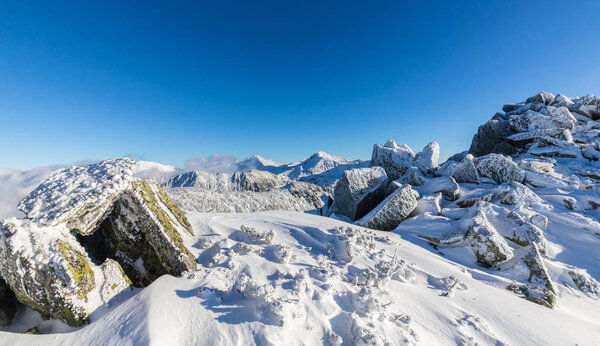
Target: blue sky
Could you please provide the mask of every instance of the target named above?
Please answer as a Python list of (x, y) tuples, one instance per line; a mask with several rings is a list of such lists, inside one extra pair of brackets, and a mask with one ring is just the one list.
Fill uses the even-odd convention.
[(187, 159), (218, 153), (242, 158), (257, 154), (283, 162), (299, 160), (319, 150), (350, 158), (370, 158), (372, 145), (392, 138), (418, 151), (432, 139), (440, 143), (443, 157), (468, 148), (473, 132), (507, 102), (517, 102), (542, 90), (569, 95), (600, 94), (600, 2), (502, 1), (280, 1), (144, 2), (107, 1), (97, 2), (0, 2), (0, 166), (22, 169), (81, 160), (125, 156), (182, 166)]

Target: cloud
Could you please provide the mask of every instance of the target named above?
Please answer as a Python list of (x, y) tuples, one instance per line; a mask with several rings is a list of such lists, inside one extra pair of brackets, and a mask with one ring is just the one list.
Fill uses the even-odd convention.
[(66, 166), (48, 166), (33, 169), (28, 171), (21, 171), (17, 170), (0, 168), (0, 219), (22, 215), (17, 209), (17, 203), (36, 187), (47, 177), (52, 173)]
[(240, 169), (236, 157), (217, 154), (212, 155), (207, 157), (199, 157), (187, 160), (185, 163), (185, 170), (191, 170), (204, 171), (213, 173), (228, 172), (234, 172)]

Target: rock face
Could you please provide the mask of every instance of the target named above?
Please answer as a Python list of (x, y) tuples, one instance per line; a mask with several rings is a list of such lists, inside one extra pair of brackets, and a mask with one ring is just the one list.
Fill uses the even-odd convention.
[(133, 180), (131, 189), (127, 190), (115, 203), (112, 211), (101, 225), (98, 231), (84, 240), (96, 258), (113, 258), (122, 264), (125, 271), (137, 286), (144, 286), (150, 283), (163, 274), (180, 275), (183, 271), (195, 269), (196, 261), (189, 251), (183, 244), (181, 234), (185, 232), (192, 234), (192, 229), (183, 212), (176, 207), (159, 185), (142, 180)]
[(17, 307), (16, 304), (16, 299), (13, 293), (2, 278), (0, 278), (0, 326), (8, 326), (12, 321), (16, 312)]
[(371, 168), (362, 168), (349, 170), (344, 172), (341, 179), (339, 180), (334, 189), (334, 199), (333, 212), (348, 217), (352, 220), (356, 220), (360, 218), (380, 203), (384, 198), (388, 182), (388, 178), (384, 169), (380, 167), (373, 167)]
[(513, 252), (506, 242), (490, 222), (483, 211), (479, 211), (472, 220), (472, 224), (468, 228), (465, 239), (473, 251), (479, 263), (484, 266), (488, 267), (492, 267), (513, 257)]
[(469, 154), (457, 165), (456, 165), (453, 171), (452, 176), (458, 183), (479, 183), (479, 174), (476, 167), (473, 155)]
[(393, 230), (399, 223), (410, 215), (410, 214), (417, 206), (419, 194), (408, 185), (405, 185), (397, 189), (375, 208), (360, 220), (357, 224), (370, 228), (379, 230), (388, 231)]
[(393, 140), (389, 140), (384, 146), (374, 145), (371, 162), (371, 167), (377, 167), (375, 166), (383, 167), (387, 175), (390, 180), (395, 180), (403, 176), (406, 172), (413, 164), (413, 160), (416, 156), (409, 147), (405, 145), (397, 145)]
[[(3, 221), (0, 225), (0, 272), (19, 301), (40, 312), (43, 316), (61, 319), (71, 325), (81, 325), (87, 322), (87, 315), (119, 293), (129, 288), (130, 282), (115, 261), (110, 276), (104, 270), (105, 266), (99, 266), (93, 263), (82, 246), (75, 239), (63, 225), (53, 227), (43, 226), (27, 220), (13, 219)], [(100, 292), (103, 286), (111, 287), (112, 296), (103, 296)]]
[[(3, 221), (0, 225), (0, 273), (19, 301), (49, 317), (62, 319), (71, 325), (86, 324), (88, 314), (131, 286), (131, 282), (122, 268), (140, 285), (147, 284), (162, 274), (180, 275), (183, 271), (197, 268), (195, 259), (183, 244), (182, 233), (193, 231), (186, 217), (157, 184), (131, 177), (132, 160), (126, 159), (114, 159), (86, 166), (70, 168), (53, 175), (20, 203), (20, 208), (28, 218), (23, 220), (11, 219)], [(93, 253), (94, 263), (79, 240)]]
[(480, 127), (474, 136), (469, 151), (472, 155), (479, 156), (494, 153), (511, 155), (517, 153), (529, 152), (533, 155), (541, 156), (578, 157), (580, 152), (573, 142), (571, 134), (578, 122), (571, 112), (592, 118), (597, 114), (596, 96), (588, 96), (572, 100), (562, 95), (555, 96), (550, 93), (542, 92), (529, 98), (524, 102), (516, 104), (508, 104), (503, 107), (504, 113), (498, 113), (489, 121)]
[(440, 152), (439, 144), (436, 142), (431, 142), (420, 152), (416, 156), (414, 160), (415, 166), (424, 174), (432, 173), (439, 168), (438, 163)]

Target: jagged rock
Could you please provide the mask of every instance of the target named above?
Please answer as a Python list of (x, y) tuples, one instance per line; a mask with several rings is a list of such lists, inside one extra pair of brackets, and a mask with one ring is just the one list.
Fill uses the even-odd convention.
[(112, 212), (105, 218), (98, 231), (84, 240), (96, 258), (103, 260), (105, 258), (114, 258), (122, 265), (126, 273), (132, 279), (136, 286), (145, 286), (163, 274), (170, 274), (176, 276), (187, 270), (192, 270), (196, 268), (196, 263), (195, 259), (184, 245), (181, 235), (185, 232), (192, 233), (191, 227), (184, 213), (176, 207), (159, 185), (143, 180), (134, 180), (131, 184), (131, 188), (122, 194), (115, 202)]
[(353, 220), (357, 220), (366, 214), (376, 206), (383, 200), (387, 186), (388, 178), (385, 171), (382, 167), (373, 167), (369, 168), (363, 168), (348, 170), (344, 172), (341, 179), (339, 180), (334, 189), (334, 199), (333, 212), (337, 214), (346, 216)]
[[(64, 225), (52, 227), (40, 225), (29, 220), (19, 220), (13, 218), (0, 222), (0, 272), (19, 301), (40, 312), (43, 316), (57, 318), (75, 326), (85, 324), (90, 313), (119, 293), (128, 289), (130, 283), (116, 262), (99, 267), (91, 261), (86, 252)], [(114, 287), (112, 296), (102, 295), (102, 287)]]
[(553, 94), (548, 92), (543, 91), (533, 96), (528, 98), (525, 103), (531, 103), (535, 102), (540, 103), (547, 105), (549, 105), (554, 101), (555, 97)]
[(536, 194), (524, 185), (515, 181), (514, 181), (504, 183), (497, 188), (494, 193), (494, 197), (501, 203), (507, 205), (514, 205), (531, 207), (532, 206), (539, 206), (543, 204), (542, 199)]
[(556, 96), (551, 104), (553, 106), (558, 107), (565, 106), (565, 107), (573, 104), (573, 101), (569, 98), (559, 93)]
[(476, 167), (473, 155), (469, 154), (453, 169), (452, 177), (459, 183), (480, 183), (479, 175), (478, 171)]
[(533, 295), (526, 297), (526, 299), (551, 308), (555, 306), (556, 302), (556, 292), (545, 265), (536, 244), (532, 244), (530, 252), (522, 259), (524, 263), (530, 271), (528, 279), (529, 282), (543, 285), (542, 293), (542, 297), (536, 297)]
[(413, 162), (415, 155), (411, 149), (406, 145), (397, 145), (393, 140), (389, 140), (384, 146), (374, 145), (371, 162), (371, 167), (377, 167), (375, 166), (383, 167), (387, 175), (390, 180), (395, 180), (403, 176), (410, 167), (413, 166)]
[(19, 204), (19, 209), (30, 219), (43, 225), (54, 226), (65, 222), (68, 228), (84, 235), (89, 234), (95, 229), (98, 223), (104, 215), (112, 206), (113, 201), (126, 189), (130, 187), (134, 162), (130, 159), (111, 159), (94, 164), (69, 168), (61, 171), (48, 178), (24, 199)]
[(477, 262), (486, 267), (492, 267), (513, 257), (513, 252), (506, 242), (490, 222), (487, 218), (484, 212), (480, 210), (476, 214), (468, 228), (466, 234), (465, 239), (467, 243), (473, 251), (477, 259)]
[(422, 174), (420, 170), (414, 167), (410, 167), (412, 168), (408, 169), (404, 176), (401, 177), (398, 181), (403, 184), (409, 184), (413, 186), (421, 186), (425, 183), (425, 179)]
[(585, 271), (580, 269), (573, 269), (568, 272), (574, 283), (577, 288), (586, 294), (590, 296), (594, 296), (600, 298), (600, 283), (592, 277)]
[(512, 181), (523, 182), (525, 179), (525, 172), (515, 164), (510, 157), (505, 156), (498, 154), (489, 154), (487, 155), (475, 158), (474, 163), (479, 177), (486, 177), (491, 179), (497, 183), (500, 184), (504, 182)]
[(15, 315), (17, 307), (17, 302), (14, 293), (10, 289), (4, 279), (0, 278), (0, 326), (6, 326), (10, 325)]
[(406, 185), (397, 189), (382, 202), (360, 220), (357, 224), (370, 228), (379, 230), (388, 231), (392, 230), (397, 227), (400, 222), (410, 215), (411, 212), (416, 208), (419, 194), (408, 185)]
[(432, 173), (439, 168), (438, 163), (440, 152), (439, 144), (436, 142), (431, 142), (420, 152), (416, 156), (414, 160), (415, 166), (424, 174)]
[(510, 229), (511, 235), (506, 235), (505, 233), (506, 238), (521, 246), (527, 246), (534, 243), (536, 247), (542, 254), (548, 254), (548, 245), (543, 232), (540, 228), (533, 224), (524, 220), (521, 216), (511, 211), (508, 215), (508, 220), (513, 222), (515, 224)]
[(479, 156), (491, 153), (495, 147), (511, 134), (509, 123), (505, 120), (499, 119), (493, 119), (478, 128), (478, 132), (473, 137), (471, 145), (469, 149), (469, 153), (474, 155)]
[(462, 198), (462, 199), (455, 203), (462, 208), (467, 208), (471, 207), (475, 205), (479, 202), (489, 202), (493, 195), (484, 190), (475, 190)]

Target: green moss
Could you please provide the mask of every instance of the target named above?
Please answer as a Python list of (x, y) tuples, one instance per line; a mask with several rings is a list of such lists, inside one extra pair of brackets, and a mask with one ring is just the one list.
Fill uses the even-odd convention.
[(69, 244), (59, 239), (58, 244), (59, 250), (62, 255), (67, 261), (67, 267), (72, 277), (75, 282), (78, 299), (87, 301), (87, 293), (95, 286), (94, 278), (94, 274), (85, 256), (78, 251), (73, 249)]
[(166, 205), (169, 210), (189, 234), (193, 235), (193, 231), (191, 226), (184, 212), (176, 206), (174, 204), (161, 187), (157, 184), (158, 191), (158, 195), (164, 205)]
[(75, 317), (70, 309), (66, 307), (64, 307), (60, 310), (60, 314), (67, 323), (72, 326), (81, 326), (85, 324), (89, 323), (88, 315), (86, 314), (83, 319), (79, 319), (75, 318)]
[(170, 240), (184, 253), (188, 255), (191, 255), (184, 245), (182, 237), (172, 223), (170, 218), (160, 206), (157, 198), (150, 185), (144, 180), (132, 182), (134, 190), (137, 190), (147, 206), (155, 216), (163, 228)]

